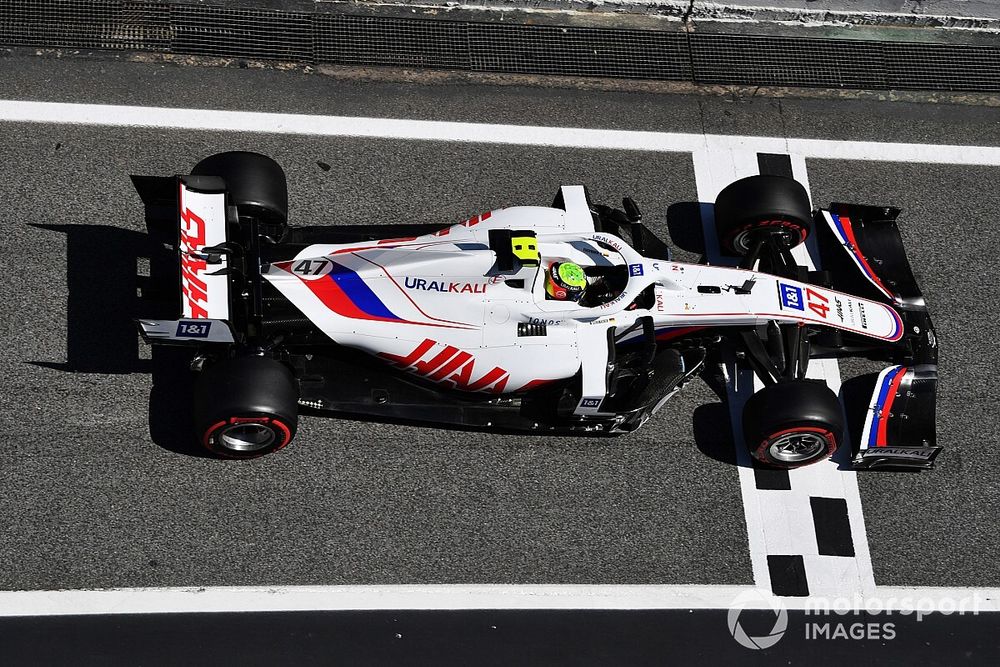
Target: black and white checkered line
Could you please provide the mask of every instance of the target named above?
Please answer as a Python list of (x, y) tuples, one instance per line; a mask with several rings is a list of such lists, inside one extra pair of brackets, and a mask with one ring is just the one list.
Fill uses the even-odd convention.
[[(757, 468), (742, 443), (742, 405), (761, 385), (752, 372), (739, 368), (732, 357), (727, 361), (728, 395), (738, 462), (752, 567), (756, 585), (777, 595), (800, 597), (815, 595), (834, 597), (874, 592), (874, 580), (855, 472), (839, 469), (837, 462), (829, 461), (790, 471)], [(805, 159), (801, 156), (710, 147), (694, 152), (693, 157), (708, 258), (711, 263), (724, 263), (714, 232), (714, 211), (711, 204), (723, 187), (742, 177), (758, 174), (781, 175), (796, 178), (809, 190)], [(807, 377), (822, 379), (837, 393), (841, 383), (837, 360), (813, 360)], [(816, 250), (803, 246), (792, 251), (799, 263), (816, 269)]]

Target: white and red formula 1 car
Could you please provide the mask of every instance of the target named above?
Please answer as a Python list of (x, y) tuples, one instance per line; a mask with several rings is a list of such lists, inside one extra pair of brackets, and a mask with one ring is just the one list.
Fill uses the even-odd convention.
[[(728, 347), (764, 384), (745, 404), (743, 426), (748, 448), (760, 462), (792, 468), (827, 458), (839, 447), (853, 447), (855, 467), (929, 468), (938, 451), (935, 441), (936, 344), (928, 312), (908, 265), (895, 221), (898, 209), (844, 204), (813, 212), (803, 187), (793, 180), (775, 176), (753, 176), (726, 187), (715, 204), (715, 225), (723, 249), (742, 259), (737, 267), (671, 262), (669, 248), (643, 226), (637, 206), (626, 198), (623, 211), (591, 203), (583, 186), (563, 186), (550, 207), (527, 206), (488, 211), (452, 226), (417, 224), (359, 227), (289, 227), (285, 175), (272, 159), (253, 153), (216, 154), (197, 164), (192, 174), (168, 179), (177, 213), (165, 231), (176, 251), (180, 302), (176, 320), (140, 319), (140, 329), (149, 343), (196, 346), (195, 420), (199, 439), (218, 455), (247, 459), (283, 448), (294, 436), (299, 410), (506, 432), (613, 435), (638, 429), (662, 404)], [(875, 382), (862, 431), (848, 443), (842, 402), (824, 383), (805, 378), (810, 358), (860, 356), (890, 364)], [(576, 265), (577, 299), (556, 299), (547, 285), (552, 264)], [(790, 249), (815, 233), (826, 270), (810, 273), (796, 263)]]

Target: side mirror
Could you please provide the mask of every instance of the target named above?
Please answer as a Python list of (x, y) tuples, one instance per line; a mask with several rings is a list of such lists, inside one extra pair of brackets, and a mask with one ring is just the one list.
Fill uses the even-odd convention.
[(633, 223), (641, 221), (642, 215), (637, 204), (635, 202), (631, 197), (625, 197), (622, 201), (624, 210), (629, 221)]

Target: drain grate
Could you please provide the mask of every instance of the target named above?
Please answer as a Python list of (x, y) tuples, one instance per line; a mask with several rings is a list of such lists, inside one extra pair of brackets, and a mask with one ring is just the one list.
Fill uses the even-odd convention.
[(356, 65), (423, 67), (455, 69), (472, 69), (468, 35), (469, 27), (467, 23), (459, 22), (352, 16), (348, 15), (318, 14), (315, 18), (315, 57), (318, 62)]
[(493, 72), (681, 80), (688, 80), (691, 74), (686, 34), (668, 32), (477, 23), (469, 25), (468, 36), (470, 47), (470, 69), (483, 72)]
[(908, 89), (1000, 92), (1000, 46), (984, 46), (727, 34), (458, 21), (224, 7), (173, 1), (126, 2), (107, 0), (0, 0), (0, 45), (143, 51), (317, 64), (423, 67), (486, 72), (685, 81), (700, 83), (875, 89)]
[(830, 88), (888, 88), (886, 60), (884, 50), (879, 43), (843, 40), (821, 40), (802, 38), (762, 38), (754, 36), (697, 34), (691, 36), (691, 53), (695, 79), (702, 83), (739, 84), (750, 81), (757, 85), (792, 86), (812, 86), (823, 80)]
[(50, 0), (0, 0), (0, 44), (32, 46), (147, 51), (160, 51), (169, 49), (171, 39), (169, 13), (171, 7), (166, 3), (122, 2), (95, 0), (84, 2), (73, 1), (57, 2)]
[(292, 61), (312, 64), (314, 59), (312, 14), (250, 9), (233, 9), (209, 6), (174, 4), (167, 5), (170, 11), (170, 23), (173, 29), (173, 38), (169, 46), (169, 52), (178, 54)]

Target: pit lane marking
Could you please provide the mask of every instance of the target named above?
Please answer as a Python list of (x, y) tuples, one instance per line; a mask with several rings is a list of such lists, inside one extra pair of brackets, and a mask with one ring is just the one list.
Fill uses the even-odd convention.
[(321, 136), (361, 137), (475, 143), (659, 152), (692, 152), (700, 150), (790, 154), (806, 158), (993, 166), (1000, 165), (1000, 147), (768, 137), (496, 124), (385, 118), (270, 113), (242, 111), (0, 100), (0, 121), (85, 125), (109, 127), (143, 127)]
[[(752, 572), (756, 585), (778, 594), (798, 596), (838, 596), (874, 593), (875, 583), (856, 474), (849, 470), (840, 470), (837, 461), (825, 461), (782, 473), (780, 479), (766, 479), (771, 485), (761, 484), (743, 440), (741, 422), (743, 403), (763, 384), (750, 370), (740, 369), (731, 358), (727, 363), (730, 380), (728, 400), (738, 463), (738, 472), (747, 530)], [(707, 254), (711, 264), (736, 264), (735, 259), (722, 257), (714, 229), (714, 208), (711, 204), (726, 185), (740, 178), (761, 173), (764, 158), (777, 158), (781, 155), (764, 155), (741, 149), (693, 151), (693, 161)], [(832, 556), (824, 553), (817, 537), (820, 533), (812, 507), (814, 499), (839, 500), (844, 502), (853, 556)], [(807, 377), (824, 380), (835, 393), (839, 393), (841, 380), (837, 359), (817, 359), (810, 362)], [(810, 192), (805, 156), (792, 154), (782, 160), (792, 175)], [(793, 248), (793, 255), (799, 264), (815, 269), (818, 250), (814, 243)]]
[[(752, 591), (757, 593), (739, 606), (748, 609), (770, 609), (776, 598), (751, 586), (706, 585), (429, 585), (368, 585), (257, 587), (184, 587), (78, 590), (0, 591), (0, 617), (169, 613), (399, 610), (554, 609), (727, 609), (743, 594)], [(946, 603), (965, 600), (973, 613), (1000, 612), (1000, 588), (879, 587), (874, 594), (848, 598), (780, 598), (780, 605), (790, 610), (854, 607), (862, 609), (896, 610), (943, 609)]]

